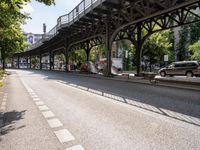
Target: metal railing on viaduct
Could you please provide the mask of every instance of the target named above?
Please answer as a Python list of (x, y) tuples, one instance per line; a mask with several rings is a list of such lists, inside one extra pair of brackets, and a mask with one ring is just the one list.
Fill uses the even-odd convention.
[(200, 21), (200, 15), (193, 10), (199, 9), (200, 5), (200, 0), (84, 0), (68, 14), (61, 16), (57, 19), (57, 24), (54, 28), (44, 35), (43, 39), (24, 52), (15, 54), (13, 56), (13, 60), (17, 58), (17, 63), (16, 67), (19, 68), (19, 61), (21, 57), (26, 58), (27, 62), (27, 67), (29, 68), (33, 67), (31, 59), (34, 56), (39, 56), (40, 63), (39, 68), (42, 69), (42, 59), (43, 55), (49, 55), (49, 69), (53, 71), (54, 63), (54, 54), (59, 51), (65, 54), (66, 60), (66, 65), (67, 67), (70, 53), (79, 49), (84, 49), (87, 56), (87, 61), (89, 58), (90, 50), (95, 46), (105, 43), (105, 47), (107, 63), (106, 72), (107, 76), (111, 75), (111, 51), (113, 42), (125, 39), (130, 41), (135, 46), (136, 52), (137, 73), (140, 73), (142, 50), (145, 40), (151, 35), (156, 32)]

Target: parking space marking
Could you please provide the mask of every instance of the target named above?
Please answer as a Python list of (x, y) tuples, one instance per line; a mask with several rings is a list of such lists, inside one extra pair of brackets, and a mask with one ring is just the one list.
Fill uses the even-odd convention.
[(85, 150), (81, 145), (77, 145), (66, 149), (64, 150)]
[(61, 143), (63, 143), (75, 140), (74, 136), (66, 129), (61, 129), (63, 130), (54, 131), (55, 134)]
[(51, 119), (47, 120), (48, 123), (51, 128), (55, 128), (63, 126), (63, 124), (59, 121), (61, 120), (59, 120), (55, 118), (56, 119)]
[(45, 111), (50, 109), (45, 105), (41, 106), (38, 106), (40, 111)]
[(42, 113), (45, 118), (49, 118), (54, 117), (56, 116), (52, 113), (54, 112), (48, 111), (44, 111), (46, 112), (42, 112)]
[(44, 105), (44, 102), (42, 101), (38, 101), (34, 102), (37, 103), (35, 104), (39, 106), (40, 105)]

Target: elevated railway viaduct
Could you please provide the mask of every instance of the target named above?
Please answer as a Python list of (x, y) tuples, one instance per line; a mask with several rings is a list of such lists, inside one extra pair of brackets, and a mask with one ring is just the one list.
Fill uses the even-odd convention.
[(200, 21), (200, 14), (194, 12), (195, 9), (199, 9), (200, 5), (200, 0), (83, 0), (80, 4), (73, 9), (70, 13), (59, 17), (56, 26), (46, 34), (44, 35), (43, 39), (38, 42), (25, 52), (14, 54), (13, 58), (17, 59), (18, 63), (17, 67), (19, 67), (19, 59), (22, 57), (27, 58), (27, 62), (28, 68), (31, 68), (31, 58), (36, 55), (40, 57), (40, 69), (42, 69), (41, 61), (43, 54), (49, 55), (49, 65), (50, 70), (53, 70), (54, 58), (54, 53), (60, 51), (65, 54), (66, 60), (66, 66), (68, 63), (68, 59), (71, 52), (80, 49), (84, 49), (87, 56), (87, 61), (89, 58), (90, 50), (95, 46), (102, 44), (105, 44), (107, 62), (106, 75), (111, 76), (111, 51), (113, 42), (126, 39), (130, 41), (135, 46), (137, 63), (137, 74), (140, 74), (142, 51), (145, 40), (154, 33), (160, 31), (184, 25)]

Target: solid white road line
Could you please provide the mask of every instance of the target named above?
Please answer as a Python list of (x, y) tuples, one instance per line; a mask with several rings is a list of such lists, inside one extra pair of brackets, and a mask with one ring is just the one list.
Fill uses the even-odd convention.
[(55, 134), (61, 143), (67, 142), (75, 140), (75, 139), (71, 133), (66, 129), (61, 129), (63, 130), (54, 131)]
[(81, 145), (77, 145), (66, 149), (64, 150), (85, 150)]
[(40, 111), (50, 110), (49, 109), (46, 105), (45, 105), (41, 106), (38, 106)]
[(42, 112), (43, 116), (46, 118), (50, 118), (56, 116), (52, 113), (54, 112), (48, 111), (44, 111), (46, 112)]
[(34, 103), (37, 103), (35, 104), (39, 106), (40, 105), (44, 105), (44, 102), (42, 101), (38, 101)]
[(51, 128), (54, 128), (63, 126), (63, 124), (57, 119), (51, 119), (47, 120), (48, 123)]

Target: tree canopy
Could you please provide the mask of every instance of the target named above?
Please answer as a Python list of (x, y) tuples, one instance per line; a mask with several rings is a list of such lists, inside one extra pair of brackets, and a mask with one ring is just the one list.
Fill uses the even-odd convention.
[(166, 30), (164, 31), (155, 33), (149, 37), (144, 45), (143, 50), (143, 55), (144, 61), (145, 61), (149, 62), (150, 72), (151, 70), (151, 65), (157, 63), (161, 64), (160, 65), (164, 63), (164, 55), (168, 55), (171, 59), (173, 55), (173, 54), (171, 38), (172, 30)]
[[(24, 39), (22, 30), (21, 30), (20, 26), (25, 23), (25, 20), (29, 17), (28, 14), (25, 14), (21, 11), (23, 7), (26, 3), (32, 1), (30, 0), (1, 0), (0, 5), (0, 47), (1, 59), (3, 63), (3, 69), (5, 66), (5, 58), (9, 56), (10, 54), (21, 51), (27, 46)], [(55, 1), (53, 0), (35, 0), (37, 1), (44, 4), (49, 5), (55, 4)]]
[(200, 61), (200, 40), (195, 43), (189, 46), (189, 49), (192, 55), (191, 54), (191, 59)]

